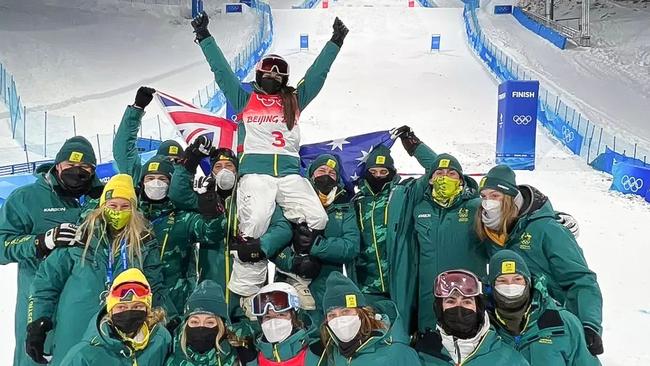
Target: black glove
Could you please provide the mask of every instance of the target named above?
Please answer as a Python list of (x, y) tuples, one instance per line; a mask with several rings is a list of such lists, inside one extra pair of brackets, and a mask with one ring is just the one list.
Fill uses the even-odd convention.
[(409, 126), (404, 125), (400, 127), (395, 130), (395, 135), (399, 137), (402, 143), (404, 148), (410, 156), (413, 156), (417, 147), (421, 144), (421, 140), (415, 135)]
[(295, 255), (293, 259), (292, 266), (292, 272), (297, 275), (298, 275), (307, 279), (313, 279), (317, 277), (320, 273), (322, 266), (320, 260), (310, 255)]
[(425, 353), (434, 356), (443, 360), (449, 359), (445, 356), (441, 352), (443, 346), (441, 336), (438, 332), (428, 329), (423, 333), (418, 333), (413, 348), (419, 353)]
[(211, 36), (207, 28), (209, 21), (208, 14), (204, 11), (203, 11), (195, 17), (191, 22), (191, 24), (194, 30), (195, 36), (196, 34), (195, 42), (199, 43), (203, 40)]
[(248, 341), (242, 346), (235, 348), (239, 360), (242, 365), (249, 363), (255, 360), (258, 356), (258, 352), (255, 346), (253, 341)]
[(585, 336), (587, 347), (590, 353), (595, 356), (602, 354), (604, 351), (602, 340), (601, 336), (596, 331), (589, 327), (584, 327)]
[(165, 326), (166, 328), (172, 337), (173, 339), (176, 330), (181, 323), (181, 319), (178, 317), (173, 317)]
[(578, 223), (576, 219), (572, 215), (562, 212), (556, 212), (556, 221), (568, 229), (573, 235), (576, 239), (578, 237), (580, 232)]
[(39, 258), (44, 258), (48, 255), (56, 248), (73, 246), (76, 242), (75, 239), (78, 228), (76, 225), (69, 223), (62, 223), (43, 234), (38, 235), (35, 241), (37, 256)]
[(313, 245), (316, 240), (323, 232), (322, 230), (313, 230), (308, 227), (306, 223), (302, 223), (297, 225), (293, 225), (293, 237), (292, 241), (294, 252), (298, 254), (309, 254)]
[(138, 89), (133, 106), (142, 109), (146, 108), (153, 99), (153, 95), (156, 91), (155, 89), (143, 86)]
[(202, 215), (209, 219), (219, 216), (225, 212), (225, 208), (222, 199), (216, 190), (216, 184), (213, 176), (211, 175), (207, 177), (204, 176), (198, 179), (195, 183), (195, 190), (199, 195), (198, 199), (199, 211)]
[(337, 17), (336, 17), (334, 22), (333, 25), (333, 34), (331, 40), (334, 43), (341, 48), (344, 40), (349, 31), (348, 29), (341, 20)]
[(48, 362), (44, 357), (44, 348), (47, 332), (52, 329), (52, 323), (50, 319), (44, 317), (36, 320), (28, 324), (25, 347), (26, 352), (34, 362), (41, 364), (47, 364)]
[(234, 250), (236, 250), (239, 258), (242, 262), (255, 263), (260, 261), (266, 258), (265, 254), (261, 248), (261, 244), (259, 239), (247, 237), (244, 238), (240, 237), (235, 238), (235, 243), (230, 247)]
[(212, 141), (208, 139), (205, 135), (201, 135), (194, 140), (188, 147), (185, 151), (185, 160), (184, 165), (188, 172), (192, 173), (196, 173), (197, 168), (199, 164), (202, 159), (209, 156), (212, 148)]

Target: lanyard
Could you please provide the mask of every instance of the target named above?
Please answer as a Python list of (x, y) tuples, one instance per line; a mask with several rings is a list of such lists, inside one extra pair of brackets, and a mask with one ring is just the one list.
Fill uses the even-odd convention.
[[(107, 285), (110, 286), (113, 281), (113, 252), (109, 249), (110, 254), (108, 259), (106, 275), (107, 279)], [(126, 242), (123, 238), (120, 243), (120, 252), (123, 270), (126, 270), (128, 264), (127, 260), (126, 247)]]

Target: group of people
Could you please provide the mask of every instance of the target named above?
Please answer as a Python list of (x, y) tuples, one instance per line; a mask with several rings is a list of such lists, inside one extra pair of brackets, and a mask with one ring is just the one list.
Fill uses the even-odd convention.
[[(426, 171), (419, 179), (400, 179), (389, 149), (378, 145), (369, 155), (354, 193), (345, 189), (339, 156), (324, 154), (315, 158), (302, 177), (299, 157), (300, 113), (319, 92), (349, 30), (336, 18), (332, 37), (296, 88), (288, 86), (289, 65), (280, 55), (266, 55), (257, 65), (253, 92), (245, 92), (207, 28), (209, 19), (204, 12), (192, 21), (197, 40), (225, 97), (238, 112), (240, 152), (216, 146), (203, 134), (185, 148), (171, 139), (162, 143), (156, 155), (142, 165), (135, 145), (142, 117), (156, 90), (141, 86), (132, 105), (128, 106), (115, 136), (114, 157), (119, 172), (104, 185), (97, 179), (95, 154), (90, 143), (79, 135), (66, 141), (52, 164), (39, 167), (36, 182), (13, 192), (0, 210), (0, 264), (18, 263), (18, 294), (16, 302), (14, 365), (282, 365), (599, 365), (597, 355), (602, 353), (602, 298), (595, 273), (589, 269), (577, 241), (577, 222), (569, 215), (554, 211), (548, 198), (533, 186), (517, 185), (515, 174), (508, 166), (496, 166), (478, 183), (465, 173), (454, 155), (434, 153), (407, 125), (394, 130), (408, 154), (415, 157)], [(208, 174), (196, 174), (200, 162), (209, 160)]]

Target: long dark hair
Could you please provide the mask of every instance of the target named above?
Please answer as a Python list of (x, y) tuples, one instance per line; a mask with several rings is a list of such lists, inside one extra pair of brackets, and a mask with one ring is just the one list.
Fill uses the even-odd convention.
[(296, 92), (296, 88), (289, 86), (285, 84), (280, 90), (280, 94), (282, 99), (284, 116), (284, 120), (289, 130), (292, 130), (295, 125), (296, 121), (297, 114), (299, 109), (297, 99)]

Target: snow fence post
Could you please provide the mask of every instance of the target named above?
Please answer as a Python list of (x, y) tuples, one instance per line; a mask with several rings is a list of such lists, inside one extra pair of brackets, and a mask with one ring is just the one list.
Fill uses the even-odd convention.
[(162, 141), (161, 125), (160, 120), (159, 114), (157, 114), (157, 121), (159, 132), (159, 140)]
[(23, 122), (23, 141), (24, 151), (27, 152), (26, 145), (26, 122), (27, 116), (26, 111), (26, 107), (24, 107), (25, 109), (24, 117)]
[(100, 164), (102, 162), (101, 157), (102, 156), (101, 151), (101, 147), (100, 143), (99, 134), (96, 134), (96, 139), (98, 147), (99, 159)]
[(76, 130), (76, 117), (74, 114), (72, 118), (73, 120), (73, 131), (75, 137), (77, 135)]
[(46, 156), (47, 156), (47, 111), (44, 111), (44, 151), (43, 155)]

